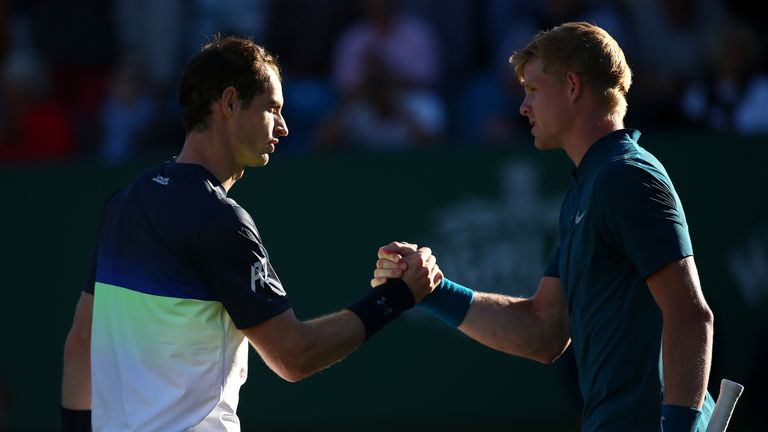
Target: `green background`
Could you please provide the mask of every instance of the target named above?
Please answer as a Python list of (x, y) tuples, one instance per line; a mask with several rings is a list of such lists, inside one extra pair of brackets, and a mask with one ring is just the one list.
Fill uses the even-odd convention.
[[(266, 169), (250, 170), (230, 193), (253, 217), (299, 318), (307, 319), (339, 309), (366, 290), (379, 246), (396, 239), (432, 246), (445, 273), (453, 279), (481, 289), (530, 295), (556, 241), (554, 223), (559, 202), (568, 186), (571, 164), (562, 152), (536, 152), (527, 141), (503, 147), (480, 146), (386, 154), (275, 155)], [(249, 380), (242, 390), (239, 411), (244, 430), (378, 430), (420, 427), (425, 430), (576, 430), (579, 402), (574, 389), (573, 366), (567, 356), (553, 365), (543, 365), (495, 352), (472, 341), (419, 311), (410, 311), (338, 365), (296, 384), (287, 383), (272, 374), (252, 350)], [(2, 290), (5, 298), (0, 379), (8, 400), (0, 425), (12, 430), (54, 430), (58, 425), (62, 349), (95, 240), (99, 211), (107, 197), (139, 172), (162, 161), (163, 157), (112, 167), (86, 161), (72, 165), (1, 168), (0, 179), (6, 194), (0, 217), (2, 233)], [(732, 423), (732, 430), (758, 430), (749, 407), (751, 373), (760, 325), (765, 326), (766, 299), (747, 302), (728, 264), (735, 251), (749, 251), (749, 242), (768, 242), (768, 176), (763, 166), (768, 157), (765, 140), (668, 133), (641, 138), (641, 144), (656, 154), (669, 171), (685, 207), (705, 295), (716, 316), (715, 354), (710, 389), (716, 395), (720, 378), (728, 377), (748, 387)]]

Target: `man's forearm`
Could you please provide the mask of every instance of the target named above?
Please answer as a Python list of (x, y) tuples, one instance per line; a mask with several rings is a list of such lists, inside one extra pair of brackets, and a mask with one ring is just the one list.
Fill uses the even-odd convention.
[(697, 320), (677, 321), (665, 319), (663, 335), (664, 396), (664, 404), (675, 405), (699, 409), (702, 405), (707, 387), (711, 363), (711, 357), (713, 338), (713, 321), (710, 314)]
[(90, 410), (92, 402), (91, 376), (90, 359), (90, 345), (89, 340), (83, 338), (73, 332), (67, 337), (65, 344), (62, 384), (62, 407), (74, 410)]
[(482, 344), (506, 353), (527, 358), (544, 363), (551, 363), (565, 350), (569, 342), (567, 317), (537, 309), (533, 299), (525, 299), (486, 293), (476, 293), (474, 302), (471, 306), (463, 323), (459, 326), (460, 330)]

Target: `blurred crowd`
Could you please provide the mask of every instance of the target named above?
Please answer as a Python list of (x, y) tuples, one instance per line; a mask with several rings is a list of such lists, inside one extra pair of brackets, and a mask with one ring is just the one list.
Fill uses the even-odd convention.
[(517, 112), (523, 94), (507, 61), (510, 54), (523, 46), (534, 33), (567, 21), (583, 20), (596, 23), (614, 35), (624, 49), (634, 73), (627, 124), (641, 129), (691, 127), (747, 135), (768, 133), (768, 28), (760, 22), (759, 2), (744, 0), (188, 0), (77, 0), (72, 2), (28, 0), (0, 3), (0, 161), (6, 164), (47, 162), (96, 157), (105, 163), (117, 163), (156, 151), (171, 155), (180, 148), (184, 138), (175, 97), (175, 81), (185, 63), (213, 33), (248, 35), (277, 55), (284, 72), (285, 114), (292, 136), (281, 148), (281, 152), (389, 151), (418, 146), (467, 146), (529, 141), (514, 138), (528, 135), (527, 123)]

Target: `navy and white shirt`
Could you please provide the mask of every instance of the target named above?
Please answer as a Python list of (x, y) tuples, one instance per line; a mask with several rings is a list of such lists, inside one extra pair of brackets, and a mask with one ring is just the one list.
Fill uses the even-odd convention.
[(273, 267), (251, 216), (230, 198), (216, 178), (201, 165), (168, 162), (140, 176), (109, 200), (103, 212), (91, 280), (86, 288), (94, 297), (91, 361), (93, 385), (93, 430), (147, 431), (152, 430), (240, 430), (236, 412), (240, 386), (246, 380), (248, 343), (240, 329), (252, 327), (290, 309), (291, 304)]

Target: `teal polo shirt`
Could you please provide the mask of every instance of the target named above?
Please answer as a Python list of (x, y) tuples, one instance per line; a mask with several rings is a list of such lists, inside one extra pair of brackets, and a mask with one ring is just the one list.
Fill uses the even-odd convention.
[(627, 129), (612, 132), (592, 144), (573, 174), (572, 185), (563, 202), (559, 220), (560, 244), (546, 271), (545, 276), (559, 277), (568, 301), (571, 337), (579, 372), (579, 386), (584, 399), (583, 431), (658, 431), (663, 392), (661, 362), (662, 315), (645, 282), (648, 276), (671, 262), (693, 254), (683, 207), (665, 169), (657, 159), (637, 144), (641, 132)]

